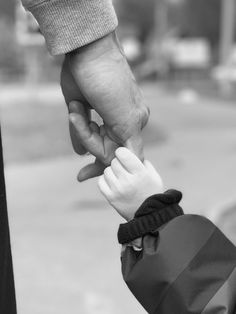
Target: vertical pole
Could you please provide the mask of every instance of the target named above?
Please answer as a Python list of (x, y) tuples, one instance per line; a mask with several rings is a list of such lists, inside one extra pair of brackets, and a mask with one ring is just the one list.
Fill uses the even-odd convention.
[(162, 41), (165, 35), (168, 30), (168, 8), (166, 0), (156, 0), (155, 19), (155, 35), (157, 39), (157, 40)]
[(162, 51), (163, 40), (164, 40), (166, 35), (168, 31), (168, 5), (166, 0), (154, 0), (156, 1), (155, 14), (155, 21), (154, 40), (155, 44), (154, 45), (155, 48), (153, 52), (154, 54), (152, 57), (154, 64), (154, 68), (156, 68), (158, 73), (163, 75), (164, 76), (166, 75), (167, 67), (165, 58), (163, 58)]
[(227, 61), (229, 57), (234, 41), (235, 16), (235, 0), (221, 0), (221, 20), (220, 41), (220, 45), (219, 49), (220, 49), (219, 53), (220, 57), (220, 64), (224, 65)]

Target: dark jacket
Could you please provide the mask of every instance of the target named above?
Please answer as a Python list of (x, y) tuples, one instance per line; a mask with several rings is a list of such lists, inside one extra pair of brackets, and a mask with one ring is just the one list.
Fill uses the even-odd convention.
[(4, 180), (3, 161), (2, 149), (1, 138), (1, 131), (0, 134), (0, 314), (16, 314), (16, 309), (15, 296), (13, 274), (12, 265), (12, 261), (10, 245), (9, 230), (7, 210), (6, 201), (5, 184)]
[(131, 246), (126, 246), (121, 258), (122, 264), (122, 271), (124, 279), (131, 291), (148, 313), (155, 314), (196, 314), (200, 313), (209, 314), (236, 314), (236, 248), (216, 226), (206, 218), (195, 215), (181, 215), (171, 220), (157, 229), (155, 233), (149, 234), (143, 237), (143, 248), (141, 252), (135, 251)]

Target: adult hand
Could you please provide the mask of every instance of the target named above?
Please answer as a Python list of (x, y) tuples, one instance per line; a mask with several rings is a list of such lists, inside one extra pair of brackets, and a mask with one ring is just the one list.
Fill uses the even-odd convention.
[[(149, 111), (144, 102), (143, 98), (119, 44), (115, 34), (113, 33), (92, 43), (66, 55), (61, 74), (61, 86), (66, 101), (69, 107), (70, 117), (70, 130), (73, 147), (77, 153), (83, 155), (88, 151), (96, 157), (95, 163), (87, 166), (81, 170), (78, 176), (79, 182), (96, 176), (101, 175), (105, 167), (109, 165), (114, 157), (114, 152), (118, 146), (124, 146), (130, 149), (143, 161), (143, 147), (141, 135), (141, 131), (148, 121)], [(100, 128), (96, 123), (91, 122), (90, 111), (93, 108), (103, 119), (104, 125)]]

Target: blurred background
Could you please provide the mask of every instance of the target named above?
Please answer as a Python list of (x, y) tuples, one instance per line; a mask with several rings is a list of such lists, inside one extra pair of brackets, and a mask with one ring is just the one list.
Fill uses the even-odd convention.
[[(11, 0), (0, 0), (0, 109), (3, 140), (8, 202), (19, 314), (62, 314), (66, 313), (97, 314), (145, 313), (127, 289), (121, 278), (119, 257), (120, 249), (116, 240), (116, 231), (121, 220), (105, 202), (98, 192), (95, 179), (79, 185), (76, 181), (77, 171), (92, 158), (88, 156), (81, 158), (73, 153), (68, 132), (67, 110), (59, 86), (60, 65), (63, 57), (52, 58), (46, 50), (44, 40), (33, 17), (23, 9), (19, 1)], [(180, 189), (184, 195), (182, 204), (185, 212), (205, 215), (211, 219), (236, 243), (236, 104), (236, 47), (235, 0), (115, 0), (114, 4), (120, 21), (118, 31), (124, 50), (151, 110), (150, 122), (144, 132), (147, 159), (151, 160), (163, 176), (166, 187)]]

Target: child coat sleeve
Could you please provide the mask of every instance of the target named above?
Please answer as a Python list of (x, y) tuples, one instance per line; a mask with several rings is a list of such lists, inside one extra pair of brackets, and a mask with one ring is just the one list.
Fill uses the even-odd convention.
[(88, 44), (110, 33), (116, 29), (118, 22), (111, 0), (21, 0), (26, 9), (31, 12), (39, 23), (40, 29), (45, 38), (49, 52), (54, 55), (64, 54), (78, 48)]
[(205, 218), (200, 216), (192, 215), (183, 215), (175, 218), (161, 227), (152, 235), (146, 235), (143, 239), (143, 250), (139, 252), (135, 251), (132, 247), (127, 246), (121, 257), (123, 277), (129, 288), (136, 298), (141, 303), (148, 313), (155, 314), (168, 314), (172, 313), (185, 314), (195, 314), (199, 313), (210, 314), (236, 314), (236, 248), (215, 225)]

